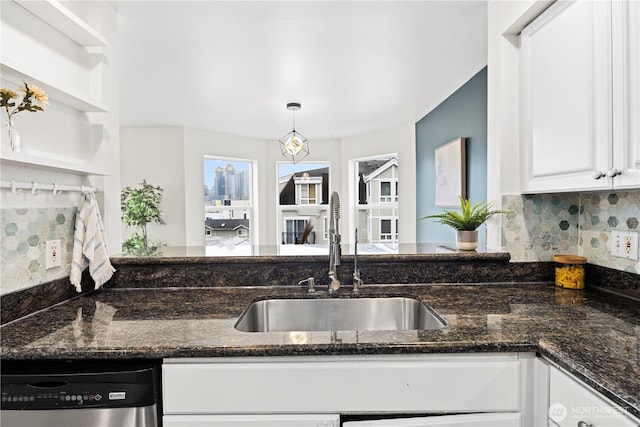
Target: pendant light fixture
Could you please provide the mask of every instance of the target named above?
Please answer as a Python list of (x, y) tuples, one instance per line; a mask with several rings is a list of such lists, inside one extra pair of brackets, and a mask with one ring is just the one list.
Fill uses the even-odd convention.
[(309, 155), (309, 148), (307, 139), (295, 130), (295, 112), (301, 109), (301, 103), (287, 103), (287, 109), (293, 112), (293, 130), (280, 139), (279, 139), (282, 155), (294, 164), (305, 158)]

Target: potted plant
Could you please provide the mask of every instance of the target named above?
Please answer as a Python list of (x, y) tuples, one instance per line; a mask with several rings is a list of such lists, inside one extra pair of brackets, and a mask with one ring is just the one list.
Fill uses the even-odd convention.
[(123, 242), (122, 249), (124, 253), (136, 255), (149, 255), (154, 253), (164, 246), (165, 242), (158, 242), (152, 245), (149, 244), (147, 229), (147, 224), (152, 222), (160, 224), (165, 224), (164, 218), (160, 206), (162, 202), (163, 190), (161, 187), (154, 187), (143, 180), (140, 184), (140, 188), (125, 187), (121, 193), (121, 200), (122, 222), (128, 226), (132, 226), (138, 229), (131, 237)]
[(43, 111), (48, 103), (48, 97), (42, 89), (35, 85), (24, 82), (21, 90), (23, 93), (21, 100), (20, 95), (14, 91), (6, 88), (0, 88), (0, 107), (5, 109), (7, 116), (7, 123), (8, 135), (12, 151), (17, 152), (21, 151), (20, 141), (20, 137), (14, 125), (13, 116), (22, 111), (27, 111), (32, 112)]
[(447, 225), (455, 229), (457, 233), (456, 243), (459, 250), (475, 250), (478, 245), (478, 235), (477, 228), (479, 227), (492, 216), (496, 214), (508, 213), (508, 211), (498, 210), (491, 210), (491, 203), (483, 202), (472, 204), (470, 200), (460, 197), (460, 212), (445, 209), (443, 213), (425, 216), (419, 219), (424, 219), (431, 218), (442, 224)]

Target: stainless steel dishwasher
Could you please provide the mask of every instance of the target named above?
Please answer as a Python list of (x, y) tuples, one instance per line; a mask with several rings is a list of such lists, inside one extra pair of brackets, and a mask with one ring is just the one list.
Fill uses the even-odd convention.
[(1, 396), (0, 426), (6, 427), (158, 427), (160, 407), (159, 384), (160, 379), (158, 365), (153, 363), (127, 362), (101, 362), (55, 361), (9, 362), (3, 361), (1, 376), (2, 385)]

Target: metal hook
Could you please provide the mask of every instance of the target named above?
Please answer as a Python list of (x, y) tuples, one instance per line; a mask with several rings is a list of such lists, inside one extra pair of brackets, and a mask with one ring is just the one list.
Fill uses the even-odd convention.
[(32, 189), (31, 191), (33, 195), (37, 195), (38, 193), (38, 189), (37, 191), (36, 185), (37, 185), (35, 181), (32, 181)]

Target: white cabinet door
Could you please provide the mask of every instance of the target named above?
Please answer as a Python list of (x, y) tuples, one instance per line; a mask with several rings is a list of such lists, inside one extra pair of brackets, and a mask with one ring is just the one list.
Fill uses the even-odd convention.
[(566, 191), (610, 188), (612, 178), (593, 179), (594, 171), (607, 171), (611, 162), (612, 139), (611, 40), (611, 3), (598, 1), (562, 1), (554, 4), (522, 31), (520, 52), (521, 104), (522, 175), (523, 192)]
[(426, 417), (376, 420), (347, 422), (343, 423), (343, 427), (512, 427), (520, 425), (520, 416), (516, 413), (485, 413), (481, 414), (468, 414), (450, 415)]
[(551, 425), (556, 425), (560, 427), (575, 427), (582, 421), (587, 425), (597, 427), (636, 427), (640, 424), (640, 420), (634, 419), (621, 408), (586, 386), (555, 367), (550, 367), (550, 405), (548, 413)]
[(300, 415), (171, 415), (163, 417), (163, 423), (164, 427), (339, 427), (340, 423), (340, 416), (336, 414), (302, 414)]
[(613, 180), (614, 188), (640, 188), (640, 1), (617, 1), (612, 4), (613, 32), (613, 63), (614, 137), (613, 167), (622, 173)]

